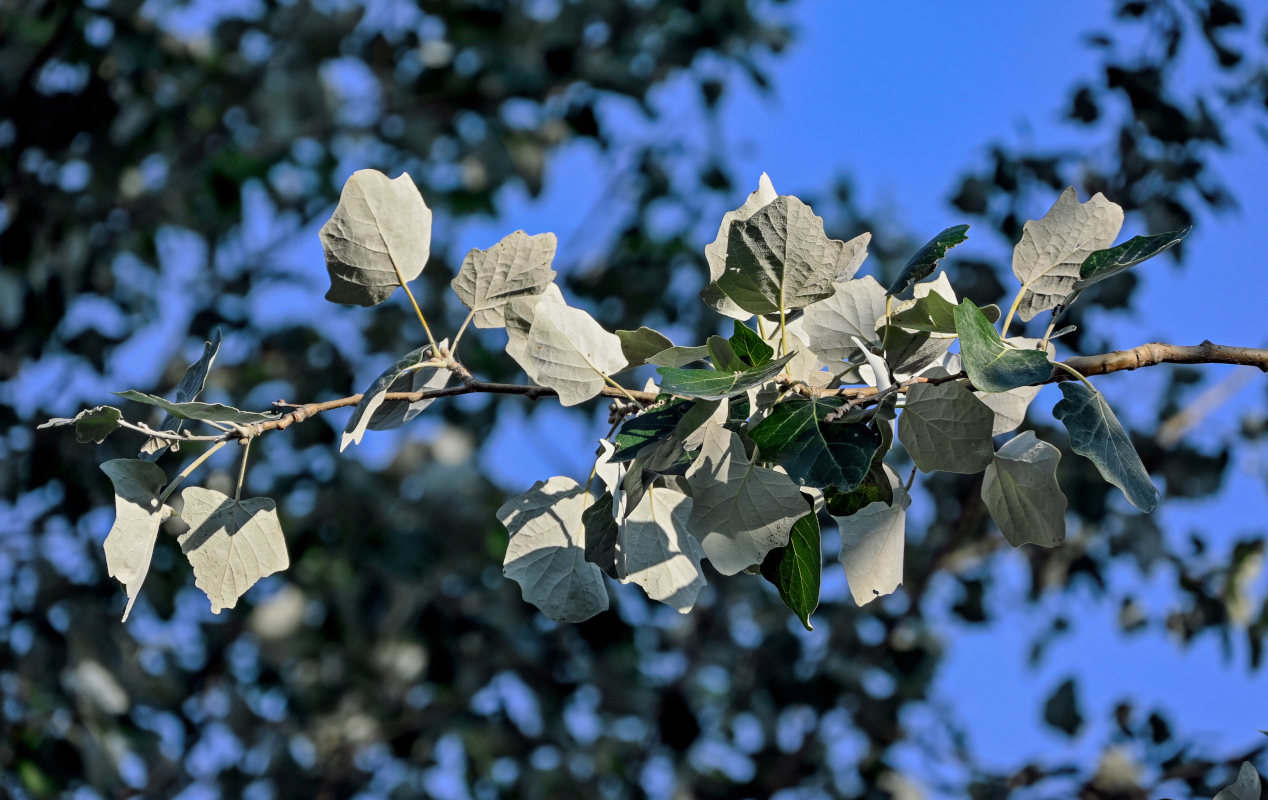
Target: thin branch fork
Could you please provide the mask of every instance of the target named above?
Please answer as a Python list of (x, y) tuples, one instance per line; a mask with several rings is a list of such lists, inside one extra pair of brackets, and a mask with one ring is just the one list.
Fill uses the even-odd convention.
[[(1268, 372), (1268, 349), (1219, 345), (1205, 341), (1197, 345), (1184, 346), (1153, 342), (1129, 349), (1091, 356), (1078, 356), (1065, 360), (1066, 364), (1085, 376), (1101, 375), (1167, 363), (1188, 364), (1218, 363), (1249, 366)], [(477, 379), (459, 363), (451, 360), (445, 365), (459, 377), (461, 385), (431, 390), (386, 393), (385, 400), (410, 402), (476, 393), (519, 395), (533, 400), (558, 395), (555, 390), (539, 386), (490, 382)], [(280, 402), (276, 406), (290, 410), (278, 418), (214, 436), (167, 435), (146, 429), (145, 433), (176, 441), (221, 441), (237, 438), (245, 440), (244, 429), (253, 436), (271, 430), (282, 430), (328, 410), (356, 405), (362, 398), (362, 393), (322, 402), (298, 405)], [(797, 390), (823, 396), (840, 396), (857, 405), (870, 405), (890, 394), (905, 393), (909, 387), (919, 383), (938, 384), (965, 378), (962, 373), (936, 378), (917, 377), (888, 388), (883, 393), (872, 387), (856, 387), (828, 390), (799, 386)], [(598, 395), (622, 401), (632, 398), (646, 404), (654, 404), (658, 393), (609, 386), (602, 387)], [(1074, 379), (1069, 373), (1055, 368), (1045, 384)]]

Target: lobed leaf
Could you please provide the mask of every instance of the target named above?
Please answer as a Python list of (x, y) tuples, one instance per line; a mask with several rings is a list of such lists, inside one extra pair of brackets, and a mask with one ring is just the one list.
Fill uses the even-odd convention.
[[(702, 300), (711, 308), (720, 314), (742, 320), (750, 318), (752, 314), (739, 307), (715, 283), (725, 274), (730, 233), (733, 222), (746, 220), (759, 210), (776, 199), (777, 194), (767, 174), (761, 173), (758, 189), (751, 193), (740, 207), (724, 214), (715, 240), (704, 248), (710, 275), (710, 282), (701, 293)], [(667, 366), (681, 366), (679, 363)]]
[(833, 284), (845, 267), (847, 255), (844, 242), (826, 237), (822, 219), (796, 197), (780, 196), (761, 208), (746, 220), (732, 222), (728, 241), (725, 272), (716, 280), (716, 287), (746, 312), (765, 314), (802, 308), (833, 293)]
[(826, 363), (857, 360), (859, 354), (857, 346), (853, 341), (856, 337), (866, 342), (877, 340), (876, 323), (885, 316), (886, 309), (885, 290), (873, 277), (867, 277), (834, 284), (835, 293), (831, 296), (807, 306), (804, 313), (804, 330), (809, 348), (820, 359)]
[(1079, 291), (1128, 269), (1133, 266), (1158, 255), (1181, 242), (1192, 231), (1192, 225), (1183, 229), (1149, 236), (1137, 236), (1117, 246), (1093, 252), (1085, 258), (1080, 267), (1079, 276), (1073, 287), (1075, 291)]
[(887, 289), (887, 296), (902, 296), (917, 282), (931, 274), (948, 250), (968, 239), (967, 232), (970, 226), (965, 223), (945, 229), (919, 249), (907, 263)]
[(1075, 188), (1065, 189), (1042, 219), (1027, 221), (1013, 255), (1013, 272), (1023, 287), (1017, 309), (1021, 319), (1028, 321), (1038, 314), (1065, 302), (1079, 279), (1082, 265), (1090, 255), (1111, 245), (1123, 224), (1123, 210), (1098, 192), (1086, 203), (1080, 203)]
[(659, 389), (663, 393), (683, 397), (714, 400), (737, 396), (776, 377), (796, 353), (790, 353), (763, 366), (735, 372), (699, 369), (682, 369), (662, 366), (656, 370), (663, 378)]
[(915, 384), (908, 389), (906, 404), (898, 420), (898, 437), (921, 472), (942, 471), (972, 475), (987, 468), (993, 457), (992, 431), (995, 414), (957, 380), (936, 385), (927, 383)]
[(988, 392), (1002, 392), (1024, 386), (1042, 383), (1050, 377), (1053, 369), (1048, 354), (1041, 350), (1015, 349), (1006, 344), (972, 301), (965, 298), (955, 310), (956, 328), (960, 341), (962, 364), (975, 389)]
[(669, 399), (663, 406), (646, 411), (625, 421), (614, 439), (615, 451), (609, 459), (614, 463), (627, 462), (639, 455), (644, 449), (655, 444), (667, 436), (672, 434), (679, 423), (694, 405), (691, 401), (678, 399)]
[(521, 230), (508, 235), (488, 250), (472, 249), (465, 257), (458, 273), (450, 284), (460, 300), (473, 312), (472, 321), (479, 328), (503, 327), (505, 323), (505, 305), (515, 297), (539, 295), (552, 283), (556, 273), (551, 267), (558, 241), (552, 232), (530, 236)]
[(1090, 459), (1106, 481), (1118, 487), (1133, 505), (1145, 512), (1151, 512), (1157, 505), (1158, 494), (1129, 438), (1101, 393), (1092, 390), (1080, 382), (1064, 382), (1059, 385), (1064, 398), (1053, 407), (1053, 415), (1065, 425), (1070, 437), (1071, 450)]
[(529, 490), (507, 501), (496, 513), (511, 535), (504, 561), (503, 574), (520, 585), (524, 600), (536, 606), (551, 619), (562, 622), (580, 622), (606, 610), (609, 602), (600, 567), (587, 560), (588, 540), (585, 518), (588, 506), (593, 507), (589, 493), (569, 477), (553, 477), (545, 482), (539, 481)]
[(729, 340), (729, 344), (732, 351), (747, 367), (761, 367), (769, 363), (774, 358), (775, 350), (763, 340), (759, 334), (737, 319), (734, 323), (734, 331)]
[(835, 487), (841, 491), (849, 491), (856, 487), (867, 473), (873, 456), (881, 442), (880, 434), (864, 422), (825, 422), (824, 418), (839, 409), (843, 402), (838, 398), (812, 399), (798, 395), (776, 404), (768, 416), (749, 431), (749, 436), (758, 447), (762, 460), (771, 460), (784, 467), (796, 483), (817, 488)]
[(285, 541), (273, 499), (261, 497), (240, 501), (218, 491), (197, 487), (188, 487), (182, 490), (183, 507), (180, 518), (191, 527), (178, 540), (194, 571), (195, 585), (208, 595), (213, 613), (235, 606), (238, 599), (262, 577), (287, 569), (289, 562)]
[(101, 468), (111, 480), (115, 494), (116, 517), (104, 543), (108, 574), (124, 584), (128, 599), (122, 619), (126, 621), (148, 573), (160, 525), (171, 513), (171, 508), (160, 502), (159, 495), (166, 482), (166, 476), (158, 466), (141, 459), (113, 459), (102, 464)]
[(1064, 541), (1067, 500), (1057, 481), (1056, 472), (1060, 458), (1060, 451), (1052, 445), (1036, 438), (1034, 431), (1025, 431), (1001, 447), (985, 470), (980, 495), (992, 518), (1010, 544), (1016, 548), (1024, 544), (1054, 547)]
[(650, 598), (666, 604), (681, 613), (689, 612), (706, 582), (700, 564), (704, 554), (696, 538), (689, 533), (688, 520), (692, 510), (692, 499), (680, 492), (652, 486), (647, 488), (642, 498), (619, 525), (617, 567), (620, 580), (640, 585)]
[(324, 297), (331, 302), (371, 307), (388, 299), (398, 287), (420, 275), (429, 257), (432, 214), (407, 172), (392, 180), (377, 170), (359, 170), (347, 179), (332, 217), (319, 229), (332, 286)]
[(732, 575), (761, 563), (769, 551), (787, 545), (791, 526), (808, 511), (799, 489), (785, 473), (750, 463), (739, 435), (720, 426), (711, 426), (704, 437), (700, 454), (686, 473), (693, 504), (689, 522), (710, 562), (722, 575)]
[(650, 358), (673, 347), (672, 341), (662, 334), (646, 326), (642, 326), (635, 331), (623, 330), (616, 330), (615, 335), (621, 340), (622, 352), (628, 363), (625, 369), (631, 369), (646, 364)]

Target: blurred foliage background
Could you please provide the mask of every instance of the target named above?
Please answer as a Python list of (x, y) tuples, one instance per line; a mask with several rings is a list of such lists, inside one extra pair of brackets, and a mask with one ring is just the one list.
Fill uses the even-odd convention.
[[(927, 528), (911, 532), (903, 591), (861, 611), (848, 602), (824, 605), (806, 634), (760, 578), (717, 580), (688, 618), (618, 590), (614, 610), (578, 626), (550, 625), (499, 574), (506, 536), (492, 515), (505, 496), (477, 467), (477, 454), (510, 397), (434, 405), (425, 434), (401, 437), (372, 457), (336, 457), (334, 419), (306, 423), (258, 444), (247, 488), (278, 499), (293, 566), (232, 611), (213, 618), (171, 542), (163, 539), (132, 620), (119, 624), (123, 596), (100, 554), (113, 506), (100, 461), (133, 456), (139, 442), (119, 433), (94, 450), (35, 423), (107, 401), (109, 389), (168, 390), (215, 326), (227, 334), (208, 396), (244, 407), (341, 397), (419, 340), (407, 307), (293, 309), (295, 274), (277, 251), (328, 213), (352, 168), (410, 171), (437, 215), (433, 254), (418, 292), (436, 329), (457, 327), (445, 222), (497, 213), (503, 187), (542, 193), (548, 160), (561, 146), (584, 142), (631, 165), (616, 202), (594, 211), (612, 227), (599, 259), (560, 266), (567, 289), (611, 328), (667, 322), (706, 336), (716, 323), (690, 291), (705, 275), (698, 225), (663, 225), (740, 202), (752, 179), (732, 174), (723, 147), (695, 148), (625, 120), (656, 121), (648, 93), (670, 80), (690, 82), (713, 140), (729, 140), (713, 110), (738, 83), (768, 91), (765, 66), (797, 42), (783, 3), (736, 0), (355, 2), (298, 0), (219, 4), (150, 0), (0, 0), (0, 536), (0, 793), (20, 797), (772, 797), (911, 797), (913, 783), (944, 797), (1214, 795), (1243, 757), (1265, 766), (1263, 750), (1213, 753), (1155, 708), (1082, 708), (1077, 683), (1061, 684), (1037, 715), (1074, 737), (1089, 714), (1115, 720), (1099, 761), (1035, 758), (1006, 771), (982, 766), (953, 715), (931, 695), (945, 651), (938, 620), (990, 625), (999, 535), (990, 532), (975, 478), (938, 474), (924, 483), (934, 505)], [(1115, 0), (1116, 23), (1088, 39), (1098, 79), (1070, 85), (1068, 114), (1099, 145), (1073, 152), (996, 147), (984, 161), (968, 164), (949, 201), (967, 219), (1016, 240), (1028, 201), (1076, 184), (1084, 195), (1101, 190), (1156, 232), (1186, 226), (1200, 209), (1233, 209), (1237, 200), (1207, 166), (1232, 122), (1268, 123), (1268, 31), (1240, 50), (1225, 35), (1246, 26), (1244, 8), (1224, 0)], [(1164, 580), (1170, 597), (1162, 612), (1122, 595), (1121, 633), (1165, 627), (1182, 643), (1204, 636), (1249, 642), (1250, 668), (1260, 670), (1268, 608), (1248, 601), (1264, 538), (1245, 538), (1229, 557), (1207, 551), (1200, 530), (1179, 548), (1150, 517), (1122, 514), (1087, 461), (1065, 457), (1062, 478), (1078, 523), (1064, 548), (1028, 551), (1030, 595), (1045, 630), (1030, 646), (1037, 661), (1079, 610), (1043, 601), (1078, 592), (1108, 595), (1111, 568)], [(858, 206), (847, 179), (826, 180), (812, 202), (838, 238), (877, 229), (872, 258), (894, 270), (921, 236)], [(1219, 490), (1233, 441), (1216, 452), (1154, 441), (1148, 428), (1135, 441), (1169, 497), (1203, 497)], [(1001, 300), (1008, 266), (951, 258), (952, 281), (980, 304)], [(485, 378), (513, 379), (496, 337), (475, 336), (463, 360)], [(1131, 307), (1134, 279), (1100, 284), (1068, 319)], [(1221, 80), (1197, 88), (1177, 78), (1181, 42), (1211, 57)], [(1159, 422), (1180, 409), (1197, 374), (1178, 368), (1154, 412)], [(1104, 345), (1082, 327), (1066, 344), (1089, 354)], [(216, 462), (203, 485), (229, 484), (230, 462)], [(1115, 48), (1117, 36), (1145, 37), (1146, 48)], [(1033, 423), (1044, 439), (1062, 444), (1064, 433)], [(1262, 438), (1263, 423), (1246, 422), (1245, 442)]]

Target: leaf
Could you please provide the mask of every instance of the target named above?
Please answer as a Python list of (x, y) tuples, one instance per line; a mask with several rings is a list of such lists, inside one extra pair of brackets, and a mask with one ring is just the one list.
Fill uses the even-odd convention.
[[(222, 341), (221, 331), (217, 327), (209, 341), (204, 342), (204, 351), (197, 361), (189, 365), (174, 391), (173, 395), (175, 402), (187, 402), (194, 401), (203, 389), (209, 372)], [(152, 461), (160, 457), (168, 446), (166, 440), (156, 437), (151, 437), (142, 445), (140, 458)], [(179, 432), (183, 424), (171, 414), (166, 413), (157, 430)]]
[(749, 367), (760, 367), (770, 362), (774, 357), (775, 350), (761, 338), (759, 334), (737, 319), (734, 323), (734, 331), (729, 341), (733, 353)]
[[(890, 320), (893, 326), (911, 331), (920, 331), (943, 335), (956, 333), (954, 313), (957, 304), (936, 291), (931, 291), (923, 296), (919, 296), (893, 313)], [(998, 306), (992, 304), (980, 309), (987, 321), (993, 324), (1000, 318), (1001, 313)]]
[(1015, 349), (1007, 345), (970, 299), (964, 299), (955, 310), (956, 328), (960, 338), (961, 356), (964, 368), (975, 389), (988, 392), (1003, 392), (1023, 386), (1044, 383), (1051, 375), (1053, 367), (1045, 351), (1026, 349)]
[(958, 381), (952, 381), (937, 385), (926, 383), (915, 384), (908, 389), (906, 404), (898, 419), (898, 436), (918, 469), (926, 473), (936, 471), (970, 474), (982, 471), (991, 463), (993, 455), (992, 432), (995, 414)]
[(718, 233), (714, 241), (705, 247), (705, 255), (710, 275), (710, 282), (701, 293), (702, 300), (719, 314), (743, 320), (753, 315), (736, 305), (715, 283), (725, 273), (730, 232), (733, 222), (746, 220), (763, 207), (776, 199), (777, 194), (767, 174), (761, 173), (758, 189), (751, 193), (741, 207), (724, 214)]
[(190, 527), (178, 540), (194, 571), (195, 585), (208, 595), (213, 613), (235, 606), (238, 599), (261, 578), (286, 569), (290, 565), (285, 540), (278, 518), (274, 501), (270, 498), (260, 497), (239, 501), (217, 491), (198, 487), (188, 487), (182, 490), (183, 507), (180, 518)]
[(1075, 291), (1080, 291), (1155, 256), (1180, 243), (1192, 231), (1192, 225), (1182, 229), (1149, 236), (1137, 236), (1117, 246), (1093, 252), (1085, 258), (1080, 267), (1079, 276), (1073, 287)]
[(804, 331), (810, 349), (825, 363), (857, 360), (859, 352), (853, 340), (857, 337), (866, 342), (877, 341), (876, 322), (884, 317), (886, 309), (885, 290), (873, 277), (867, 277), (834, 284), (835, 292), (832, 296), (807, 306), (804, 312)]
[(582, 513), (582, 524), (585, 535), (584, 551), (586, 560), (595, 565), (605, 574), (615, 579), (617, 575), (615, 566), (618, 529), (614, 514), (614, 499), (612, 494), (606, 492), (599, 495)]
[(834, 517), (841, 535), (841, 552), (839, 558), (845, 569), (848, 584), (853, 598), (860, 607), (876, 598), (892, 593), (902, 582), (904, 556), (906, 511), (910, 503), (910, 496), (891, 474), (894, 503), (873, 502), (850, 516)]
[(700, 454), (685, 474), (694, 500), (688, 526), (700, 540), (705, 554), (722, 575), (732, 575), (761, 563), (769, 551), (787, 545), (791, 526), (807, 512), (806, 502), (798, 488), (785, 473), (755, 465), (749, 461), (739, 435), (720, 426), (714, 426), (705, 434)]
[(428, 259), (431, 236), (432, 214), (407, 172), (392, 180), (377, 170), (358, 170), (344, 184), (339, 202), (330, 218), (319, 231), (332, 285), (324, 297), (331, 302), (364, 306), (376, 305), (389, 298), (397, 287), (414, 279), (421, 273)]
[(622, 351), (628, 363), (625, 369), (631, 369), (645, 364), (652, 357), (673, 347), (672, 341), (662, 334), (643, 325), (635, 331), (623, 330), (617, 330), (615, 333), (621, 341)]
[(37, 427), (39, 429), (70, 425), (74, 426), (78, 443), (100, 443), (117, 428), (122, 415), (118, 409), (110, 406), (99, 406), (78, 413), (74, 418), (52, 418)]
[(826, 507), (829, 515), (842, 517), (854, 514), (871, 503), (881, 502), (889, 506), (893, 501), (893, 488), (889, 477), (881, 463), (874, 459), (868, 473), (860, 484), (849, 492), (841, 492), (831, 487), (824, 491)]
[(432, 358), (430, 344), (411, 351), (381, 373), (362, 395), (346, 425), (341, 440), (340, 449), (341, 453), (349, 444), (359, 444), (367, 428), (386, 429), (396, 427), (411, 419), (434, 401), (428, 398), (411, 404), (406, 401), (394, 401), (385, 409), (385, 394), (396, 391), (416, 391), (413, 387), (417, 382), (421, 387), (439, 389), (447, 384), (452, 375), (451, 370), (435, 367), (417, 368)]
[(1057, 481), (1056, 472), (1061, 452), (1052, 445), (1036, 438), (1034, 431), (1026, 431), (1012, 439), (1001, 447), (985, 470), (980, 496), (1008, 543), (1015, 547), (1025, 544), (1054, 547), (1064, 541), (1067, 500)]
[(664, 488), (648, 487), (640, 502), (619, 525), (617, 567), (620, 580), (639, 584), (650, 598), (665, 603), (681, 613), (689, 612), (705, 582), (700, 563), (704, 555), (699, 543), (688, 531), (688, 521), (692, 508), (692, 499), (679, 492)]
[(796, 197), (780, 196), (745, 220), (732, 222), (728, 241), (725, 272), (716, 280), (717, 288), (744, 310), (759, 314), (776, 313), (801, 308), (831, 295), (834, 282), (845, 266), (845, 242), (826, 237), (822, 219)]
[(148, 573), (160, 525), (171, 513), (171, 509), (159, 501), (158, 496), (167, 481), (164, 472), (157, 466), (147, 461), (136, 459), (113, 459), (102, 464), (101, 468), (111, 480), (115, 494), (116, 517), (104, 543), (108, 573), (124, 585), (128, 600), (122, 619), (126, 621)]
[(990, 408), (995, 415), (992, 430), (992, 437), (1013, 431), (1024, 421), (1029, 406), (1042, 388), (1038, 386), (1023, 386), (1004, 392), (993, 393), (987, 392), (974, 392), (975, 396)]
[(112, 393), (124, 398), (149, 405), (158, 406), (177, 418), (244, 425), (275, 421), (279, 415), (272, 413), (248, 412), (220, 404), (211, 404), (200, 402), (171, 402), (161, 397), (132, 390)]
[(729, 341), (721, 336), (712, 335), (707, 338), (706, 345), (714, 370), (721, 372), (736, 372), (746, 370), (749, 365), (740, 360), (733, 350)]
[(1026, 222), (1013, 255), (1013, 272), (1022, 285), (1018, 312), (1022, 320), (1028, 321), (1038, 314), (1065, 302), (1079, 279), (1082, 264), (1092, 253), (1109, 247), (1117, 236), (1123, 222), (1123, 210), (1098, 192), (1086, 203), (1080, 203), (1075, 188), (1065, 189), (1043, 219)]
[(1262, 788), (1260, 776), (1254, 766), (1249, 762), (1243, 761), (1241, 765), (1235, 782), (1222, 790), (1212, 800), (1259, 800), (1262, 796)]
[(1118, 487), (1132, 504), (1147, 513), (1157, 506), (1158, 494), (1126, 432), (1101, 394), (1090, 389), (1081, 382), (1064, 382), (1059, 385), (1065, 398), (1054, 406), (1053, 415), (1065, 425), (1070, 437), (1071, 450), (1091, 460), (1105, 480)]
[(768, 417), (752, 428), (748, 434), (760, 450), (761, 460), (772, 460), (784, 467), (795, 482), (818, 488), (834, 486), (841, 491), (849, 491), (859, 484), (868, 471), (872, 457), (881, 442), (880, 434), (865, 423), (855, 422), (823, 422), (825, 416), (838, 410), (843, 402), (836, 398), (814, 400), (798, 395), (776, 404)]
[(525, 357), (528, 344), (528, 336), (532, 323), (540, 309), (547, 311), (553, 306), (567, 307), (558, 285), (551, 283), (541, 295), (518, 296), (508, 301), (503, 309), (505, 325), (508, 335), (506, 351), (526, 373), (530, 375), (531, 361)]
[(647, 359), (647, 363), (658, 366), (673, 367), (682, 367), (690, 363), (703, 360), (710, 355), (706, 346), (674, 346), (666, 349)]
[(887, 294), (891, 296), (902, 296), (914, 284), (931, 274), (949, 249), (967, 240), (967, 232), (970, 226), (965, 223), (945, 229), (919, 249), (907, 263), (896, 278), (887, 289)]
[(712, 427), (725, 425), (729, 417), (730, 403), (726, 398), (719, 400), (698, 400), (693, 403), (690, 409), (679, 421), (674, 429), (674, 436), (681, 442), (684, 449), (691, 451), (698, 450)]
[(796, 521), (790, 531), (787, 546), (769, 552), (762, 564), (761, 574), (777, 588), (782, 601), (798, 618), (807, 630), (814, 630), (809, 618), (819, 604), (822, 564), (821, 535), (817, 514), (812, 511)]
[(505, 304), (516, 297), (539, 295), (552, 283), (556, 273), (551, 267), (558, 241), (552, 232), (530, 236), (521, 230), (508, 235), (488, 250), (472, 249), (466, 256), (450, 287), (472, 312), (472, 321), (479, 329), (505, 326)]
[(556, 390), (561, 405), (570, 406), (586, 401), (600, 393), (607, 377), (627, 366), (619, 338), (603, 329), (586, 311), (546, 301), (545, 310), (540, 302), (528, 334), (524, 357), (528, 374), (537, 384)]
[(600, 568), (587, 560), (587, 534), (584, 518), (591, 497), (576, 481), (566, 477), (553, 477), (545, 482), (539, 481), (529, 490), (507, 501), (497, 512), (497, 517), (511, 534), (504, 562), (503, 574), (520, 585), (524, 600), (536, 606), (551, 619), (562, 622), (581, 622), (607, 609), (609, 601)]
[(687, 400), (671, 399), (663, 406), (646, 411), (625, 421), (613, 441), (616, 449), (610, 458), (610, 462), (617, 463), (630, 461), (646, 448), (656, 443), (674, 432), (675, 428), (694, 404)]
[(795, 354), (790, 353), (761, 367), (735, 372), (699, 369), (682, 369), (662, 366), (656, 370), (662, 377), (660, 392), (683, 397), (715, 400), (739, 395), (776, 377)]

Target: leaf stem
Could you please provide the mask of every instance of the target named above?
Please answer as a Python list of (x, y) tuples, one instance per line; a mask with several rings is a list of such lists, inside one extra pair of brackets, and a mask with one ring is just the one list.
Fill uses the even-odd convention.
[(1098, 390), (1092, 385), (1084, 375), (1065, 363), (1060, 361), (1053, 361), (1054, 365), (1070, 374), (1079, 380), (1084, 384), (1092, 391), (1099, 394)]
[(244, 442), (243, 451), (238, 479), (235, 491), (235, 501), (239, 501), (244, 480), (251, 442), (254, 437), (247, 437)]
[[(458, 330), (449, 349), (451, 353), (447, 354), (452, 358), (456, 358), (457, 349), (464, 333), (474, 316), (474, 310), (470, 311)], [(438, 352), (434, 355), (440, 355)]]
[(630, 394), (628, 390), (605, 373), (600, 373), (606, 382), (613, 387), (620, 391), (622, 395), (641, 410), (645, 409), (645, 406), (637, 399)]
[(763, 319), (762, 315), (758, 314), (754, 316), (756, 316), (757, 326), (758, 331), (763, 340), (766, 340), (766, 334), (764, 328)]
[(421, 323), (432, 347), (433, 353), (438, 353), (437, 343), (421, 309), (417, 301), (404, 278), (399, 268), (393, 258), (392, 265), (398, 279), (398, 283), (404, 291), (415, 311), (417, 316)]
[(1012, 321), (1019, 308), (1021, 303), (1028, 288), (1028, 284), (1022, 284), (1015, 297), (1005, 318), (1000, 334), (1001, 338), (1007, 337), (1006, 336)]
[(780, 356), (786, 355), (788, 351), (787, 336), (785, 316), (785, 310), (781, 301), (780, 310)]
[(227, 445), (231, 440), (226, 439), (215, 444), (193, 461), (173, 479), (163, 491), (158, 498), (160, 503), (164, 502), (180, 484), (183, 480), (187, 477), (211, 456), (220, 449)]

